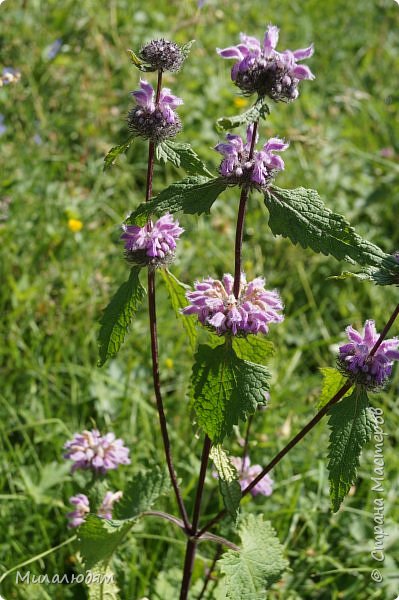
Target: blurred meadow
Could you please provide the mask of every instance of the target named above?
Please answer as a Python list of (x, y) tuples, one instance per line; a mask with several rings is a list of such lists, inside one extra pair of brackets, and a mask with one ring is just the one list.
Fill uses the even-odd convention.
[[(66, 529), (69, 496), (83, 490), (85, 478), (72, 477), (62, 458), (63, 444), (77, 431), (97, 425), (101, 431), (112, 430), (130, 446), (132, 463), (109, 476), (115, 490), (146, 460), (164, 460), (152, 390), (147, 315), (143, 306), (118, 357), (100, 369), (96, 368), (98, 319), (112, 295), (128, 274), (119, 238), (121, 221), (144, 199), (146, 145), (138, 140), (106, 174), (101, 169), (106, 151), (127, 139), (126, 115), (140, 75), (130, 63), (125, 49), (139, 49), (143, 42), (161, 36), (183, 43), (197, 40), (181, 74), (167, 76), (166, 83), (185, 103), (179, 110), (184, 128), (177, 141), (189, 141), (215, 174), (219, 160), (212, 148), (221, 138), (214, 125), (217, 117), (242, 113), (247, 102), (230, 83), (230, 63), (216, 57), (215, 48), (236, 44), (240, 30), (261, 38), (269, 22), (281, 27), (279, 48), (299, 48), (315, 42), (315, 56), (308, 62), (317, 79), (302, 84), (299, 100), (289, 105), (274, 105), (269, 119), (261, 125), (261, 138), (277, 135), (290, 141), (285, 170), (275, 182), (282, 187), (315, 187), (330, 208), (345, 215), (360, 233), (390, 253), (399, 248), (397, 207), (399, 187), (398, 52), (399, 6), (392, 0), (293, 0), (208, 0), (200, 10), (194, 0), (106, 1), (6, 0), (0, 7), (0, 66), (21, 70), (20, 82), (0, 88), (0, 272), (1, 276), (0, 395), (1, 466), (0, 470), (1, 574), (36, 557), (19, 571), (38, 574), (71, 573), (77, 568), (74, 543), (61, 544), (74, 534)], [(399, 412), (398, 402), (399, 376), (397, 370), (389, 389), (372, 398), (374, 406), (383, 407), (385, 423), (385, 563), (377, 565), (370, 555), (373, 545), (373, 446), (363, 453), (358, 483), (337, 514), (330, 513), (326, 464), (329, 429), (325, 420), (272, 472), (276, 487), (272, 497), (243, 500), (243, 511), (263, 512), (273, 523), (290, 559), (290, 569), (267, 597), (276, 600), (344, 600), (394, 599), (399, 592), (398, 472)], [(269, 332), (278, 352), (272, 362), (273, 381), (270, 408), (255, 417), (250, 453), (252, 462), (264, 464), (315, 414), (321, 386), (320, 367), (334, 366), (336, 350), (348, 323), (360, 328), (368, 317), (381, 329), (397, 302), (397, 290), (355, 280), (331, 280), (348, 266), (274, 238), (267, 226), (268, 216), (260, 195), (252, 194), (245, 231), (244, 266), (249, 277), (264, 275), (270, 288), (278, 287), (285, 303), (285, 322)], [(192, 357), (181, 323), (175, 319), (160, 277), (158, 303), (161, 373), (176, 466), (190, 510), (203, 442), (189, 419), (186, 393)], [(171, 523), (141, 520), (117, 557), (115, 565), (122, 599), (170, 600), (177, 597), (185, 539)], [(221, 195), (208, 217), (181, 217), (185, 231), (172, 272), (187, 285), (206, 275), (217, 277), (232, 271), (237, 189)], [(84, 599), (88, 593), (82, 585), (16, 585), (13, 571), (4, 578), (0, 593), (7, 599)], [(154, 192), (184, 175), (170, 165), (156, 165)], [(209, 469), (203, 514), (213, 516), (221, 504)], [(195, 566), (194, 581), (203, 578), (215, 548), (203, 542)], [(383, 583), (373, 583), (369, 572), (382, 566)], [(176, 511), (172, 497), (159, 503), (165, 510)], [(227, 446), (237, 453), (239, 436)]]

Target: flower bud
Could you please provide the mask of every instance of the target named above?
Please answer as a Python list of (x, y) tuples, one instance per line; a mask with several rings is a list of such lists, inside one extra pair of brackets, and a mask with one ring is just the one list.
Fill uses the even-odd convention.
[(162, 38), (160, 39), (153, 40), (143, 46), (139, 53), (140, 58), (153, 68), (155, 70), (175, 72), (180, 69), (184, 61), (185, 57), (179, 45), (174, 42), (172, 42)]

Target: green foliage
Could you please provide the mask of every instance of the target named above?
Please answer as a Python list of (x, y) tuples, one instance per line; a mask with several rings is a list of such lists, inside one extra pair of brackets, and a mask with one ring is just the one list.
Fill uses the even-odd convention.
[(47, 464), (44, 464), (39, 478), (31, 466), (22, 467), (20, 473), (25, 492), (32, 501), (37, 504), (45, 504), (53, 501), (54, 496), (54, 492), (53, 488), (55, 488), (68, 478), (71, 466), (65, 463), (61, 465), (55, 461)]
[(242, 495), (237, 470), (231, 461), (228, 455), (222, 447), (221, 445), (215, 445), (211, 448), (210, 457), (213, 462), (218, 474), (219, 489), (223, 498), (224, 506), (231, 517), (236, 521), (238, 515), (239, 507)]
[(182, 322), (187, 335), (187, 337), (193, 351), (195, 350), (197, 343), (197, 330), (193, 319), (187, 317), (181, 314), (181, 309), (187, 306), (187, 300), (185, 295), (191, 288), (178, 280), (171, 272), (166, 269), (162, 269), (160, 272), (166, 285), (171, 302), (177, 318)]
[(180, 49), (186, 60), (188, 57), (192, 47), (196, 40), (193, 39), (186, 43), (182, 45)]
[[(26, 475), (35, 483), (43, 481), (42, 467), (53, 462), (61, 467), (63, 441), (95, 421), (102, 432), (111, 429), (129, 445), (135, 464), (156, 453), (162, 457), (162, 439), (154, 434), (156, 421), (149, 374), (148, 317), (144, 308), (136, 314), (128, 352), (123, 351), (101, 369), (92, 369), (97, 359), (96, 320), (128, 273), (116, 245), (116, 227), (143, 199), (147, 144), (137, 138), (128, 152), (129, 169), (122, 155), (117, 166), (101, 174), (102, 158), (108, 150), (128, 137), (125, 118), (141, 72), (131, 66), (124, 49), (137, 49), (156, 34), (181, 43), (196, 36), (198, 41), (182, 71), (163, 80), (185, 103), (178, 110), (185, 128), (176, 140), (189, 141), (208, 165), (217, 164), (215, 122), (220, 115), (234, 115), (249, 108), (236, 108), (236, 90), (229, 79), (232, 62), (215, 57), (215, 47), (236, 44), (241, 31), (261, 38), (266, 24), (259, 21), (265, 0), (246, 0), (233, 4), (208, 2), (196, 13), (196, 0), (178, 3), (151, 0), (141, 7), (129, 2), (96, 3), (86, 0), (60, 2), (4, 2), (0, 5), (3, 32), (2, 63), (22, 70), (21, 82), (0, 89), (5, 132), (1, 137), (0, 215), (1, 341), (0, 453), (4, 459), (0, 475), (2, 539), (0, 560), (4, 570), (36, 556), (36, 560), (22, 571), (57, 573), (71, 564), (72, 542), (40, 559), (40, 554), (66, 539), (67, 499), (77, 491), (69, 475), (42, 495), (32, 495)], [(317, 79), (302, 83), (298, 101), (273, 106), (273, 130), (262, 124), (259, 139), (275, 134), (292, 142), (284, 171), (279, 174), (279, 187), (315, 187), (332, 211), (345, 215), (359, 233), (389, 253), (399, 247), (399, 229), (396, 221), (399, 186), (397, 95), (397, 4), (391, 0), (323, 3), (305, 0), (298, 10), (282, 10), (281, 1), (269, 0), (266, 11), (281, 29), (281, 49), (315, 42), (316, 53), (308, 63)], [(331, 347), (349, 322), (360, 326), (370, 314), (382, 328), (399, 290), (351, 280), (337, 282), (326, 279), (334, 270), (329, 258), (303, 250), (280, 236), (273, 240), (261, 205), (253, 197), (246, 218), (243, 266), (253, 276), (266, 273), (271, 284), (281, 289), (287, 319), (270, 331), (279, 357), (274, 360), (273, 409), (257, 415), (253, 422), (253, 464), (275, 452), (275, 435), (287, 418), (294, 434), (309, 420), (309, 397), (318, 401), (321, 381), (319, 366), (331, 364)], [(364, 550), (373, 538), (373, 485), (361, 485), (350, 500), (351, 510), (330, 515), (326, 466), (322, 461), (329, 430), (320, 426), (278, 465), (278, 481), (271, 499), (244, 502), (246, 510), (262, 510), (272, 502), (273, 524), (278, 532), (286, 532), (293, 571), (273, 593), (273, 600), (320, 600), (326, 589), (333, 598), (396, 598), (399, 562), (394, 526), (399, 520), (399, 502), (386, 502), (386, 528), (389, 533), (383, 582), (376, 586), (369, 576), (370, 556)], [(171, 314), (171, 305), (160, 281), (157, 296), (161, 373), (165, 389), (173, 456), (186, 493), (195, 488), (201, 442), (194, 437), (184, 398), (192, 360), (184, 332)], [(153, 587), (161, 568), (179, 571), (170, 582), (178, 599), (184, 548), (184, 537), (171, 525), (146, 517), (137, 536), (130, 534), (114, 565), (123, 599), (154, 598)], [(187, 233), (172, 272), (183, 282), (231, 271), (237, 189), (228, 188), (206, 218), (181, 217)], [(394, 488), (399, 470), (399, 406), (394, 394), (399, 388), (399, 369), (395, 369), (392, 385), (377, 396), (386, 413), (385, 473), (387, 485)], [(1, 582), (3, 598), (69, 600), (86, 597), (83, 586), (16, 585), (14, 572)], [(202, 585), (206, 555), (211, 563), (215, 546), (203, 542), (193, 575)], [(155, 166), (155, 193), (173, 182), (174, 169)], [(43, 60), (45, 44), (62, 37), (63, 49), (53, 61)], [(112, 489), (121, 489), (128, 467), (109, 473)], [(217, 494), (207, 496), (206, 515), (216, 514), (219, 507)], [(360, 464), (370, 474), (373, 449), (370, 443)], [(78, 235), (68, 229), (69, 214), (84, 224)], [(176, 509), (173, 497), (162, 499), (162, 507), (172, 513)], [(391, 147), (393, 158), (382, 158), (380, 150)], [(172, 359), (177, 369), (165, 369), (165, 359)], [(8, 213), (2, 209), (7, 196), (11, 201)], [(327, 548), (334, 548), (334, 568)], [(144, 74), (155, 85), (155, 74)], [(42, 145), (33, 139), (38, 132)]]
[(214, 443), (222, 443), (224, 437), (232, 434), (233, 426), (238, 424), (239, 419), (245, 421), (249, 415), (254, 413), (259, 405), (266, 405), (265, 393), (269, 390), (270, 373), (265, 367), (239, 358), (226, 339), (226, 343), (213, 348), (207, 345), (199, 345), (192, 371), (190, 392), (193, 407), (196, 413), (198, 423)]
[(239, 552), (230, 550), (223, 555), (219, 562), (221, 570), (225, 577), (222, 581), (225, 587), (227, 600), (266, 600), (266, 591), (274, 583), (280, 579), (288, 564), (283, 555), (283, 549), (269, 521), (263, 521), (263, 515), (250, 515), (242, 518), (239, 533), (243, 547)]
[[(151, 600), (177, 600), (180, 590), (180, 586), (182, 575), (181, 568), (174, 567), (172, 568), (168, 568), (158, 573), (156, 579), (154, 592), (151, 596)], [(194, 598), (198, 598), (202, 589), (203, 583), (201, 579), (200, 579), (190, 586), (190, 597)]]
[(142, 512), (151, 508), (159, 496), (168, 492), (170, 485), (166, 470), (154, 465), (146, 471), (139, 472), (128, 484), (122, 498), (116, 505), (114, 509), (115, 520), (107, 520), (92, 514), (88, 515), (84, 523), (79, 529), (78, 539), (80, 552), (87, 570), (101, 563), (104, 568), (131, 529)]
[(326, 207), (315, 190), (300, 187), (292, 190), (284, 190), (280, 188), (274, 187), (265, 194), (265, 203), (270, 213), (269, 225), (275, 235), (280, 234), (305, 248), (310, 247), (316, 252), (334, 256), (337, 260), (344, 260), (364, 266), (380, 267), (394, 265), (395, 261), (392, 257), (386, 254), (377, 246), (361, 238), (342, 215), (334, 213)]
[(119, 589), (116, 583), (116, 576), (109, 566), (106, 567), (98, 566), (91, 569), (91, 581), (88, 582), (88, 600), (119, 600)]
[(230, 129), (238, 127), (242, 125), (248, 125), (255, 122), (261, 118), (265, 118), (270, 112), (269, 108), (266, 103), (264, 99), (259, 99), (252, 107), (243, 113), (239, 115), (231, 117), (222, 117), (218, 119), (216, 124), (218, 131), (230, 130)]
[(152, 200), (146, 203), (140, 204), (138, 208), (129, 216), (127, 222), (131, 224), (138, 223), (143, 223), (148, 216), (154, 213), (161, 214), (166, 212), (173, 213), (181, 211), (187, 214), (197, 214), (208, 213), (218, 196), (226, 189), (227, 185), (226, 181), (221, 178), (210, 179), (203, 176), (191, 176), (183, 180), (173, 184), (168, 187)]
[(369, 408), (369, 403), (366, 391), (361, 387), (356, 387), (352, 394), (342, 400), (331, 408), (329, 412), (330, 416), (329, 425), (331, 429), (329, 451), (329, 461), (328, 465), (330, 485), (330, 495), (333, 512), (337, 511), (352, 485), (356, 480), (361, 451), (370, 439), (374, 428), (374, 418)]
[(112, 556), (121, 544), (127, 534), (134, 525), (134, 520), (119, 521), (115, 520), (110, 521), (93, 514), (89, 514), (79, 529), (78, 538), (78, 547), (84, 562), (86, 568), (90, 569), (99, 563), (107, 565)]
[(145, 470), (138, 472), (128, 484), (124, 491), (122, 499), (116, 504), (113, 513), (116, 519), (132, 519), (137, 517), (144, 511), (150, 509), (159, 497), (169, 492), (170, 486), (169, 474), (167, 470), (156, 465), (151, 465)]
[(272, 342), (262, 335), (248, 335), (245, 337), (240, 337), (234, 336), (232, 339), (232, 346), (237, 356), (242, 359), (258, 363), (264, 363), (273, 355), (275, 351), (273, 342)]
[(134, 315), (142, 301), (146, 293), (139, 280), (140, 267), (132, 267), (128, 281), (122, 284), (104, 311), (101, 321), (101, 325), (99, 333), (99, 355), (98, 366), (102, 366), (108, 358), (114, 357), (118, 352), (124, 340), (126, 333)]
[(157, 159), (165, 162), (170, 161), (174, 166), (183, 168), (189, 175), (201, 175), (207, 177), (212, 177), (212, 173), (208, 170), (206, 166), (193, 149), (189, 143), (176, 142), (168, 140), (156, 146), (156, 153)]
[(130, 147), (135, 139), (135, 135), (131, 135), (125, 142), (117, 146), (111, 148), (105, 157), (104, 160), (103, 170), (105, 171), (115, 164), (116, 158), (121, 154), (125, 153)]
[(128, 48), (127, 53), (133, 65), (141, 71), (144, 72), (152, 72), (156, 71), (156, 68), (147, 64), (140, 58), (135, 54), (133, 50), (129, 49)]
[[(326, 404), (327, 404), (346, 382), (347, 380), (336, 368), (328, 367), (321, 367), (320, 371), (323, 377), (323, 382), (319, 402), (317, 406), (318, 410), (322, 408)], [(352, 392), (352, 388), (350, 388), (343, 397), (349, 396)]]

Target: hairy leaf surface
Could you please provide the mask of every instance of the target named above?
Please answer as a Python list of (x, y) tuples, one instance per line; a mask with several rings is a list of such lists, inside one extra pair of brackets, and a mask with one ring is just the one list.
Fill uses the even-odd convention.
[(85, 521), (78, 531), (79, 550), (87, 569), (100, 564), (105, 567), (126, 536), (135, 524), (141, 513), (151, 508), (159, 496), (168, 492), (170, 485), (166, 470), (156, 466), (152, 466), (149, 470), (136, 474), (133, 479), (129, 482), (121, 500), (114, 507), (114, 519), (110, 520), (104, 519), (92, 514), (88, 515)]
[(265, 367), (239, 358), (229, 344), (225, 343), (216, 347), (211, 347), (207, 345), (200, 345), (196, 355), (191, 378), (191, 399), (199, 424), (214, 443), (222, 443), (224, 437), (230, 435), (240, 419), (245, 421), (248, 416), (256, 411), (258, 405), (265, 405), (267, 401), (265, 393), (269, 390), (270, 373)]
[(133, 134), (123, 143), (110, 149), (110, 150), (107, 154), (104, 159), (103, 171), (108, 169), (115, 164), (116, 159), (119, 155), (125, 153), (129, 149), (135, 138)]
[(395, 261), (392, 257), (386, 254), (376, 245), (360, 237), (342, 215), (334, 213), (326, 207), (315, 190), (302, 188), (288, 190), (274, 187), (265, 194), (265, 203), (269, 211), (269, 224), (275, 236), (280, 234), (305, 248), (310, 247), (316, 252), (334, 256), (337, 260), (344, 260), (364, 266), (379, 267), (393, 265)]
[(225, 576), (223, 582), (226, 592), (226, 597), (230, 600), (265, 600), (267, 588), (280, 579), (288, 564), (283, 555), (283, 549), (270, 522), (263, 520), (263, 515), (256, 515), (251, 514), (242, 519), (239, 532), (242, 544), (242, 548), (239, 552), (230, 550), (223, 555), (219, 562), (222, 572)]
[(122, 284), (106, 308), (100, 321), (101, 325), (99, 333), (99, 355), (98, 366), (102, 366), (108, 358), (114, 357), (118, 352), (124, 340), (126, 333), (135, 313), (140, 305), (145, 295), (146, 291), (141, 285), (139, 279), (140, 267), (132, 267), (128, 281)]
[(138, 472), (128, 484), (124, 491), (122, 499), (115, 505), (113, 513), (116, 519), (130, 519), (135, 518), (140, 515), (143, 511), (150, 509), (158, 498), (162, 495), (167, 494), (170, 489), (170, 482), (168, 472), (166, 468), (162, 468), (156, 465), (154, 465), (144, 471)]
[(363, 448), (371, 438), (374, 427), (374, 418), (369, 406), (367, 394), (362, 387), (357, 387), (351, 395), (346, 397), (331, 408), (329, 412), (329, 425), (331, 429), (329, 449), (329, 461), (328, 465), (330, 486), (330, 495), (333, 512), (337, 511), (350, 488), (356, 481), (359, 458)]
[(165, 282), (171, 302), (177, 318), (181, 321), (183, 326), (185, 329), (190, 344), (193, 351), (195, 350), (197, 342), (197, 331), (194, 320), (182, 314), (180, 310), (186, 306), (187, 306), (188, 302), (185, 295), (187, 291), (191, 291), (191, 288), (178, 280), (172, 273), (167, 270), (162, 269), (160, 272)]
[(216, 126), (219, 131), (228, 130), (238, 127), (242, 125), (248, 125), (257, 121), (261, 118), (265, 118), (270, 112), (269, 107), (265, 103), (263, 99), (256, 101), (254, 106), (250, 107), (247, 111), (239, 115), (231, 117), (222, 117), (217, 120)]
[[(324, 367), (319, 369), (323, 377), (323, 381), (321, 393), (319, 401), (317, 408), (320, 409), (332, 399), (343, 386), (347, 380), (336, 368), (328, 367)], [(345, 397), (351, 394), (354, 388), (350, 388), (343, 397)]]
[(203, 176), (191, 176), (183, 180), (172, 184), (149, 202), (141, 204), (130, 216), (127, 221), (130, 225), (135, 223), (140, 224), (144, 223), (147, 217), (152, 214), (174, 213), (181, 211), (187, 214), (197, 214), (208, 213), (216, 199), (227, 188), (227, 182), (221, 178), (210, 179)]
[(165, 162), (170, 161), (174, 166), (183, 168), (189, 175), (202, 175), (208, 177), (212, 177), (212, 173), (209, 171), (204, 163), (193, 149), (189, 143), (176, 142), (168, 140), (158, 145), (156, 149), (157, 155), (157, 159)]
[(130, 49), (129, 50), (128, 48), (127, 53), (133, 65), (141, 71), (144, 72), (153, 72), (157, 70), (156, 67), (147, 64)]
[(84, 523), (79, 529), (78, 539), (79, 545), (79, 549), (87, 569), (90, 569), (101, 562), (105, 566), (109, 561), (114, 553), (121, 544), (127, 534), (131, 529), (136, 521), (132, 520), (128, 521), (107, 520), (93, 514), (89, 514)]
[(238, 357), (252, 362), (263, 363), (275, 353), (274, 344), (264, 336), (258, 335), (249, 335), (245, 337), (233, 337), (233, 343), (232, 341), (233, 348)]
[(88, 588), (89, 600), (119, 600), (119, 589), (116, 582), (116, 574), (107, 566), (95, 566), (91, 571), (91, 578), (87, 582)]
[(238, 516), (239, 505), (241, 500), (242, 495), (237, 470), (231, 461), (228, 455), (224, 450), (221, 445), (215, 445), (211, 448), (210, 457), (214, 464), (218, 475), (219, 488), (224, 501), (224, 505), (227, 511), (234, 520), (236, 520)]

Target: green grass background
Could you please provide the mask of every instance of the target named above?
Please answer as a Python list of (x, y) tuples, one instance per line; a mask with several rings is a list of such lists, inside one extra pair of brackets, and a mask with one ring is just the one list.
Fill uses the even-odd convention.
[[(317, 79), (302, 84), (300, 98), (292, 104), (274, 106), (270, 118), (261, 128), (261, 137), (277, 135), (291, 141), (285, 156), (286, 170), (276, 181), (282, 187), (315, 186), (330, 208), (344, 213), (361, 233), (390, 253), (399, 247), (397, 208), (399, 183), (398, 46), (399, 7), (393, 0), (317, 1), (209, 0), (200, 12), (194, 1), (65, 0), (61, 2), (7, 0), (0, 7), (0, 64), (21, 70), (21, 82), (0, 89), (0, 111), (7, 129), (1, 137), (0, 220), (1, 329), (0, 334), (1, 531), (0, 574), (64, 542), (68, 537), (65, 515), (69, 496), (84, 489), (86, 478), (71, 477), (62, 460), (62, 445), (74, 432), (96, 424), (102, 431), (113, 430), (131, 447), (132, 465), (110, 475), (113, 489), (119, 489), (145, 459), (163, 460), (152, 391), (146, 311), (141, 310), (117, 359), (98, 370), (96, 336), (100, 313), (128, 272), (119, 240), (121, 221), (144, 197), (146, 146), (138, 141), (110, 172), (102, 173), (103, 154), (127, 137), (125, 117), (130, 106), (129, 92), (137, 87), (139, 76), (124, 51), (160, 35), (182, 42), (197, 39), (184, 70), (165, 81), (186, 102), (179, 111), (185, 128), (178, 140), (189, 141), (214, 171), (219, 159), (212, 149), (220, 138), (214, 124), (219, 115), (236, 114), (238, 93), (229, 80), (230, 63), (215, 56), (215, 48), (235, 44), (240, 31), (261, 37), (268, 22), (281, 27), (280, 48), (301, 48), (314, 41), (316, 53), (309, 63)], [(291, 569), (269, 595), (275, 600), (394, 599), (399, 592), (398, 470), (399, 412), (397, 401), (399, 381), (397, 372), (388, 391), (373, 397), (373, 405), (383, 407), (385, 420), (385, 557), (382, 585), (370, 580), (370, 569), (380, 566), (370, 557), (373, 541), (372, 445), (363, 454), (357, 487), (336, 516), (330, 513), (326, 464), (328, 429), (323, 421), (272, 473), (276, 483), (272, 497), (243, 502), (243, 511), (263, 512), (273, 523), (290, 559)], [(277, 348), (270, 409), (256, 417), (251, 445), (251, 461), (265, 464), (314, 413), (321, 385), (320, 366), (333, 366), (337, 346), (347, 323), (360, 327), (366, 318), (374, 318), (380, 330), (397, 301), (397, 289), (378, 288), (364, 282), (327, 279), (347, 267), (327, 257), (316, 256), (271, 235), (260, 195), (252, 195), (245, 234), (244, 263), (248, 277), (265, 275), (270, 287), (278, 287), (285, 302), (286, 320), (269, 333)], [(181, 325), (174, 318), (160, 280), (158, 298), (161, 374), (176, 465), (190, 508), (192, 501), (202, 443), (188, 416), (186, 392), (192, 358)], [(146, 520), (139, 524), (117, 556), (115, 566), (123, 600), (177, 598), (185, 538), (171, 524)], [(181, 218), (185, 231), (172, 272), (186, 283), (232, 270), (237, 191), (231, 189), (217, 201), (210, 216)], [(16, 585), (13, 572), (5, 578), (1, 594), (7, 599), (85, 599), (83, 586)], [(73, 572), (76, 562), (74, 545), (68, 544), (20, 569), (36, 574)], [(155, 167), (155, 192), (183, 175), (171, 166)], [(209, 475), (203, 513), (211, 517), (220, 506), (215, 482)], [(214, 551), (208, 544), (201, 544), (193, 579), (202, 579)], [(64, 44), (54, 60), (47, 59), (48, 47), (59, 37)], [(75, 234), (68, 227), (69, 218), (81, 219), (84, 228)], [(172, 499), (159, 505), (174, 512)], [(237, 453), (237, 439), (228, 446)], [(390, 148), (388, 159), (380, 150)]]

